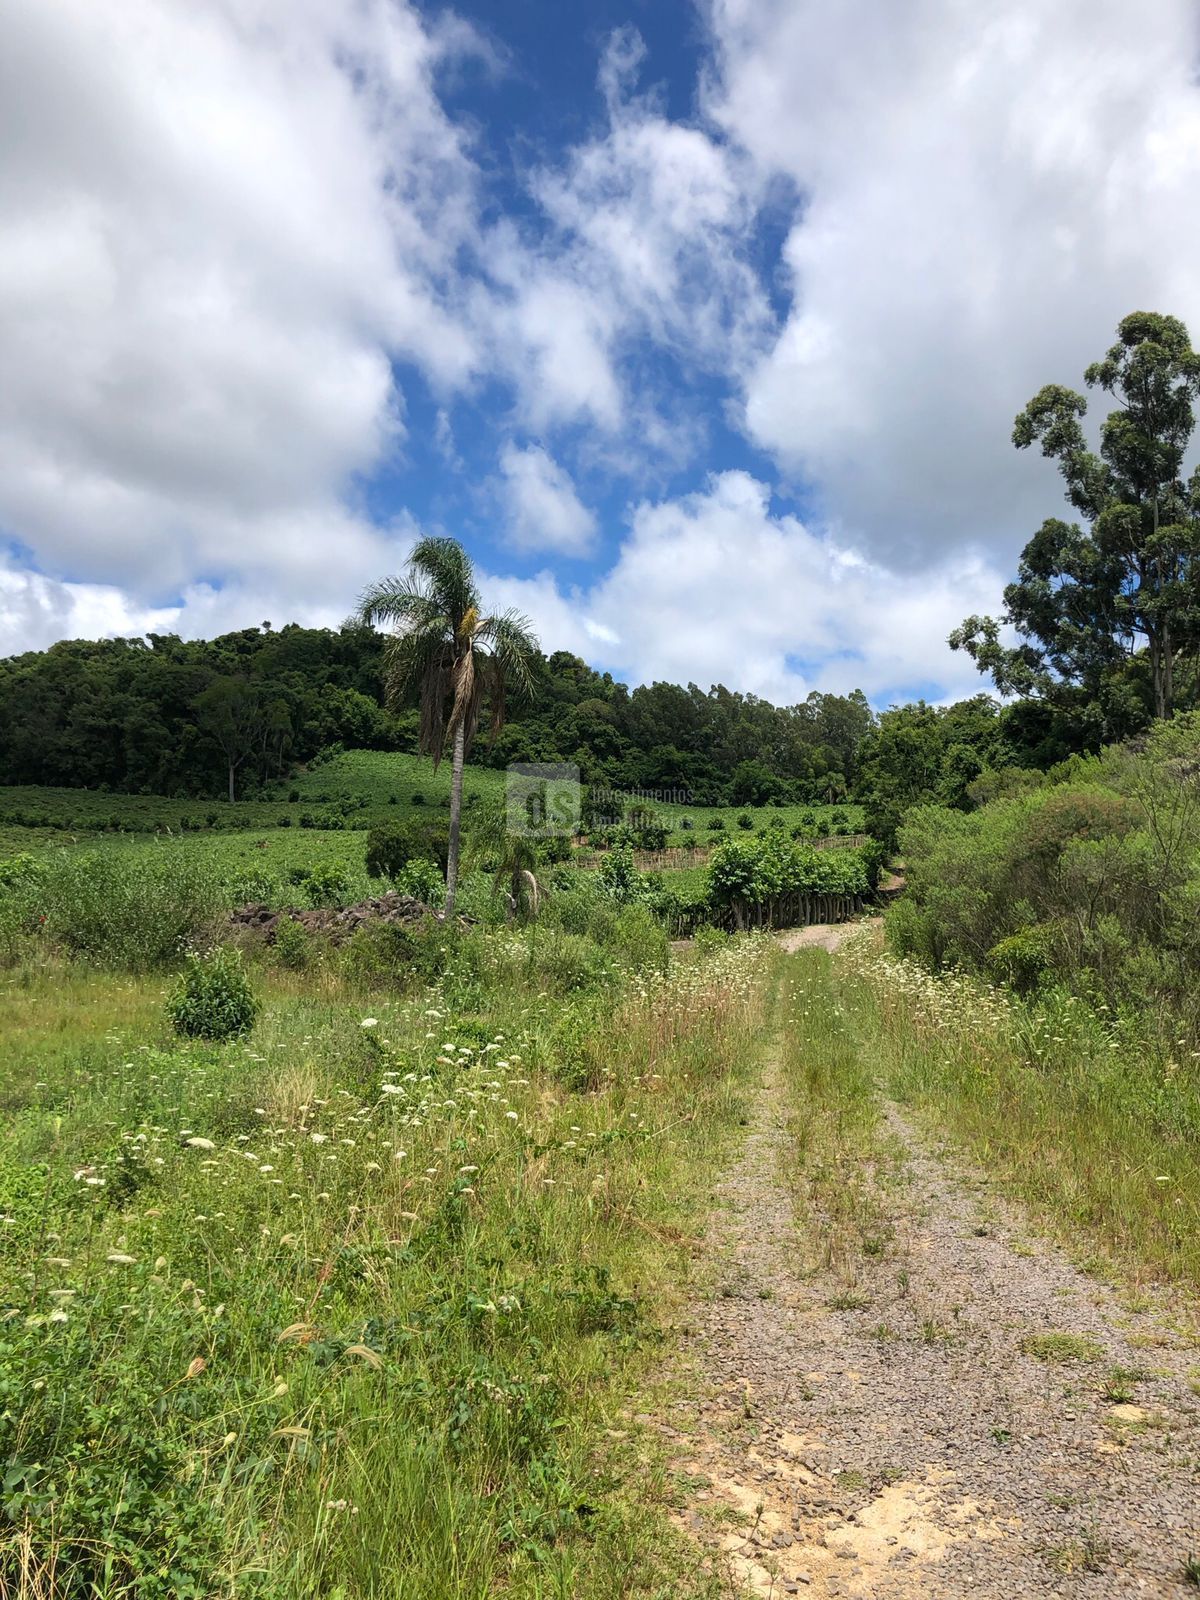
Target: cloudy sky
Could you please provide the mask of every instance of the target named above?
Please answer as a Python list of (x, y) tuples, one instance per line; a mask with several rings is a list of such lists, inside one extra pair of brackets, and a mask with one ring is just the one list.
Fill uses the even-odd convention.
[(874, 701), (975, 691), (981, 681), (943, 640), (965, 613), (993, 608), (1022, 542), (1062, 502), (1048, 466), (1010, 447), (1012, 415), (1044, 381), (1078, 382), (1128, 310), (1167, 310), (1200, 329), (1200, 60), (1194, 0), (699, 0), (466, 0), (456, 9), (386, 0), (6, 0), (0, 93), (0, 654), (70, 637), (167, 629), (200, 636), (269, 619), (337, 625), (367, 580), (398, 567), (419, 530), (461, 536), (484, 574), (488, 598), (529, 612), (547, 648), (568, 648), (630, 680), (717, 681), (779, 699), (862, 686)]

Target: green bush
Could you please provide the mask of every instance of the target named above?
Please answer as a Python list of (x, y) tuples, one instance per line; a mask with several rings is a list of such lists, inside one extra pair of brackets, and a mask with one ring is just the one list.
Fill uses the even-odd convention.
[(411, 860), (430, 861), (437, 863), (444, 875), (448, 855), (449, 835), (447, 826), (434, 818), (403, 822), (385, 821), (369, 830), (366, 846), (366, 869), (369, 876), (394, 881)]
[(243, 968), (240, 953), (230, 946), (222, 946), (207, 954), (189, 952), (185, 969), (167, 1004), (168, 1017), (177, 1032), (185, 1036), (220, 1041), (244, 1035), (253, 1027), (260, 1008)]
[(604, 894), (617, 903), (626, 904), (638, 898), (642, 892), (641, 875), (635, 865), (631, 850), (626, 848), (612, 850), (601, 862), (596, 874)]
[(666, 971), (669, 957), (667, 933), (645, 904), (630, 904), (621, 908), (617, 915), (613, 932), (613, 944), (615, 953), (622, 963), (636, 971)]
[(72, 954), (99, 962), (142, 970), (174, 961), (188, 944), (198, 939), (224, 906), (225, 896), (215, 872), (182, 847), (167, 846), (160, 851), (129, 853), (112, 847), (102, 852), (62, 852), (49, 863), (31, 904), (46, 934)]
[(312, 937), (308, 929), (301, 923), (290, 917), (280, 918), (275, 928), (274, 949), (276, 958), (281, 965), (289, 970), (300, 971), (307, 968), (312, 958)]
[(736, 819), (736, 824), (738, 828), (744, 831), (752, 831), (755, 825), (752, 816), (745, 812), (740, 812)]
[(435, 906), (444, 899), (446, 892), (446, 883), (442, 872), (433, 861), (411, 858), (398, 872), (392, 880), (394, 888), (399, 892), (410, 896), (427, 905)]
[(1052, 944), (1049, 931), (1039, 927), (1031, 927), (1020, 931), (997, 942), (988, 953), (986, 964), (990, 976), (1007, 984), (1019, 993), (1025, 995), (1034, 991), (1048, 972), (1051, 964)]
[(228, 880), (227, 892), (230, 903), (236, 907), (254, 903), (273, 904), (279, 892), (279, 883), (275, 876), (264, 868), (254, 867), (240, 870)]
[(295, 868), (289, 874), (289, 882), (303, 891), (309, 905), (314, 908), (335, 907), (347, 903), (351, 890), (351, 880), (348, 870), (336, 862), (326, 862), (307, 868)]

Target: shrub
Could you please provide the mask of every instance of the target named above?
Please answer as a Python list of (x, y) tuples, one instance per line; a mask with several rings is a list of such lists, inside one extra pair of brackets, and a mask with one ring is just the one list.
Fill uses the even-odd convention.
[(308, 929), (301, 923), (290, 917), (280, 919), (275, 930), (274, 947), (276, 958), (282, 966), (293, 971), (303, 971), (310, 964), (312, 953), (312, 938)]
[(395, 880), (409, 862), (415, 860), (437, 863), (444, 874), (448, 854), (449, 842), (448, 828), (437, 820), (412, 820), (405, 822), (386, 821), (369, 830), (366, 847), (366, 870), (370, 877)]
[(190, 951), (185, 969), (167, 1004), (168, 1017), (176, 1031), (184, 1036), (221, 1041), (244, 1035), (252, 1028), (260, 1008), (242, 966), (240, 952), (229, 946), (221, 946), (206, 955)]
[(237, 872), (228, 880), (227, 891), (230, 903), (237, 906), (253, 903), (272, 903), (280, 886), (274, 875), (262, 868), (246, 868)]
[(560, 994), (610, 986), (615, 973), (604, 951), (591, 938), (564, 933), (553, 939), (539, 941), (531, 954), (531, 964), (538, 979), (548, 987)]
[(427, 803), (425, 793), (418, 791), (414, 791), (410, 797), (410, 804), (415, 807), (423, 806)]
[(706, 955), (722, 947), (727, 941), (729, 936), (725, 931), (710, 924), (702, 924), (696, 928), (693, 938), (694, 947), (699, 954)]
[(446, 895), (446, 885), (443, 873), (433, 861), (414, 859), (408, 861), (392, 880), (396, 890), (428, 905), (434, 905)]
[(412, 974), (417, 968), (422, 949), (418, 935), (409, 928), (390, 923), (374, 922), (361, 927), (343, 948), (340, 954), (340, 965), (345, 976), (350, 980), (368, 984)]
[(744, 831), (753, 831), (755, 825), (752, 816), (745, 812), (740, 812), (736, 819), (736, 824), (738, 828)]
[(640, 890), (639, 876), (630, 849), (615, 849), (601, 861), (597, 874), (601, 888), (608, 897), (620, 903), (627, 903), (638, 897)]
[(303, 889), (312, 907), (329, 907), (345, 904), (351, 892), (350, 877), (345, 868), (338, 863), (320, 863), (293, 876), (293, 882)]
[(1029, 994), (1037, 988), (1048, 971), (1051, 963), (1052, 945), (1050, 931), (1040, 927), (1029, 927), (997, 942), (988, 953), (986, 964), (989, 975), (1008, 985), (1022, 995)]
[(719, 816), (714, 816), (709, 819), (707, 826), (708, 831), (713, 832), (723, 832), (725, 828), (724, 820)]
[(188, 943), (197, 939), (221, 908), (225, 898), (215, 873), (180, 848), (135, 854), (113, 851), (89, 853), (64, 852), (49, 864), (36, 898), (47, 934), (74, 955), (142, 970), (175, 960)]
[(613, 939), (617, 956), (622, 962), (636, 971), (665, 971), (668, 963), (669, 953), (667, 933), (644, 904), (630, 904), (623, 907), (617, 915)]

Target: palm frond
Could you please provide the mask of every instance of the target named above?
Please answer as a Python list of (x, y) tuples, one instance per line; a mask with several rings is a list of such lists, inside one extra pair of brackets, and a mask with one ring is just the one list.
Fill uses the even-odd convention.
[(409, 561), (411, 571), (425, 578), (424, 591), (437, 596), (457, 632), (462, 620), (473, 607), (478, 609), (480, 601), (469, 557), (459, 541), (443, 536), (428, 536), (419, 540), (412, 550)]

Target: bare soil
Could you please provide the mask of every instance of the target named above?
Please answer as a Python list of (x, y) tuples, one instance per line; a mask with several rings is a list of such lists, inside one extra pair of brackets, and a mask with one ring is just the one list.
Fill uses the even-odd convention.
[[(716, 1186), (707, 1237), (706, 1291), (689, 1310), (685, 1360), (698, 1376), (667, 1427), (687, 1502), (681, 1517), (733, 1594), (1005, 1600), (1021, 1597), (1180, 1597), (1196, 1593), (1183, 1564), (1200, 1546), (1200, 1350), (1148, 1302), (1131, 1301), (1077, 1269), (1059, 1250), (1037, 1239), (1026, 1218), (996, 1198), (982, 1175), (956, 1169), (946, 1153), (923, 1144), (895, 1106), (883, 1107), (891, 1134), (905, 1153), (903, 1183), (865, 1169), (856, 1175), (888, 1220), (888, 1248), (854, 1265), (854, 1281), (820, 1261), (818, 1216), (810, 1208), (800, 1229), (786, 1177), (790, 1143), (784, 1124), (785, 1091), (777, 1063), (767, 1059), (741, 1155)], [(784, 937), (787, 949), (815, 943), (834, 950), (845, 929), (809, 928)]]

